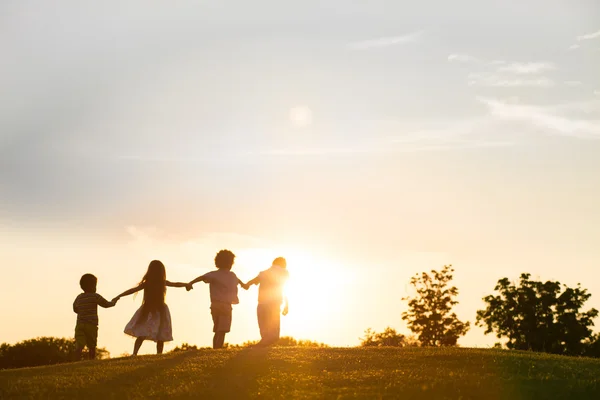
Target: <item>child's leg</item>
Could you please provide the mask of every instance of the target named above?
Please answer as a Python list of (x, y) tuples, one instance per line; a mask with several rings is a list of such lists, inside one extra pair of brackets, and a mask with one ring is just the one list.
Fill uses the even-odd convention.
[(164, 342), (162, 341), (157, 341), (157, 354), (162, 354), (163, 352), (164, 346)]
[(94, 360), (96, 356), (96, 347), (90, 347), (89, 350), (89, 358), (90, 360)]
[(134, 346), (133, 354), (134, 356), (137, 355), (140, 348), (142, 344), (145, 339), (144, 337), (140, 337), (136, 339)]
[(220, 332), (215, 332), (213, 339), (213, 349), (218, 349), (222, 348), (224, 344), (225, 336), (226, 332), (224, 332), (218, 331)]
[(77, 361), (81, 361), (83, 348), (82, 346), (77, 345), (75, 351), (75, 360)]

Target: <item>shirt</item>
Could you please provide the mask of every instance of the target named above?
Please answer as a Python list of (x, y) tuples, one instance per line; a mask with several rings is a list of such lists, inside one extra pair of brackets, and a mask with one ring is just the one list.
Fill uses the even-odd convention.
[(258, 304), (281, 304), (283, 300), (283, 289), (285, 284), (289, 277), (289, 272), (284, 268), (275, 265), (270, 268), (259, 273), (258, 278), (259, 283), (258, 300)]
[(114, 305), (105, 299), (100, 295), (96, 293), (82, 293), (77, 296), (73, 304), (73, 309), (76, 314), (77, 312), (77, 323), (86, 323), (98, 325), (98, 316), (97, 311), (99, 305), (104, 308), (112, 307)]
[(239, 304), (238, 293), (238, 277), (232, 271), (221, 269), (218, 270), (209, 272), (203, 276), (203, 281), (209, 284), (210, 296), (211, 302), (218, 302), (230, 304)]

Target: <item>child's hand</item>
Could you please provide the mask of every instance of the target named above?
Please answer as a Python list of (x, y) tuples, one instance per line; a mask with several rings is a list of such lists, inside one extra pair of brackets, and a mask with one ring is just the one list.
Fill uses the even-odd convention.
[(287, 315), (289, 310), (288, 311), (288, 306), (286, 305), (283, 310), (282, 313), (283, 316), (286, 316)]
[(116, 296), (118, 297), (116, 297), (112, 299), (112, 303), (116, 304), (120, 298), (121, 297)]
[(242, 283), (241, 285), (243, 289), (248, 290), (250, 286), (246, 283)]
[(190, 283), (188, 283), (185, 287), (188, 292), (193, 289), (193, 285)]

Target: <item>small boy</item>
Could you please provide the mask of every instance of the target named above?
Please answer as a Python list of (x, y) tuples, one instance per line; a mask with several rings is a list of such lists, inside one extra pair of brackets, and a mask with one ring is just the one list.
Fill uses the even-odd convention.
[(209, 284), (211, 304), (211, 313), (213, 321), (213, 349), (219, 349), (223, 347), (226, 333), (230, 332), (232, 320), (232, 304), (239, 304), (237, 284), (244, 285), (231, 270), (234, 263), (235, 254), (228, 250), (220, 250), (214, 259), (217, 270), (209, 272), (189, 282), (189, 285), (202, 281)]
[(259, 273), (257, 277), (248, 282), (245, 286), (247, 288), (254, 284), (259, 285), (257, 315), (261, 338), (258, 346), (268, 346), (278, 342), (280, 335), (280, 309), (283, 302), (285, 303), (282, 313), (285, 316), (288, 312), (288, 299), (283, 293), (284, 286), (289, 277), (289, 274), (286, 268), (287, 264), (286, 259), (282, 257), (278, 257), (273, 261), (272, 266), (268, 269)]
[(110, 302), (105, 299), (100, 295), (96, 293), (97, 279), (93, 274), (84, 274), (80, 280), (80, 286), (84, 293), (79, 294), (76, 298), (73, 304), (73, 309), (77, 316), (77, 321), (75, 329), (76, 351), (77, 359), (80, 360), (83, 348), (87, 345), (90, 359), (95, 359), (98, 331), (98, 305), (104, 308), (114, 307), (118, 299), (114, 299)]

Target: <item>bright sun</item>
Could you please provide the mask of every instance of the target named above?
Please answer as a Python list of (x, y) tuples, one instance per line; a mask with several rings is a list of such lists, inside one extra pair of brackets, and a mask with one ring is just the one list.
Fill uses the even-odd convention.
[(290, 273), (290, 278), (285, 288), (285, 292), (289, 299), (290, 305), (289, 315), (282, 319), (282, 334), (293, 336), (300, 339), (314, 339), (319, 337), (323, 327), (328, 325), (328, 321), (334, 316), (343, 312), (342, 308), (350, 299), (351, 295), (348, 283), (352, 280), (352, 276), (342, 266), (331, 261), (313, 255), (305, 251), (287, 250), (275, 254), (268, 250), (255, 249), (240, 255), (248, 265), (264, 265), (266, 260), (272, 261), (275, 257), (281, 255), (287, 259), (287, 267)]
[(300, 127), (304, 127), (309, 125), (312, 123), (313, 117), (311, 109), (309, 107), (302, 105), (304, 106), (296, 106), (291, 108), (289, 112), (289, 116), (290, 120), (295, 126)]

